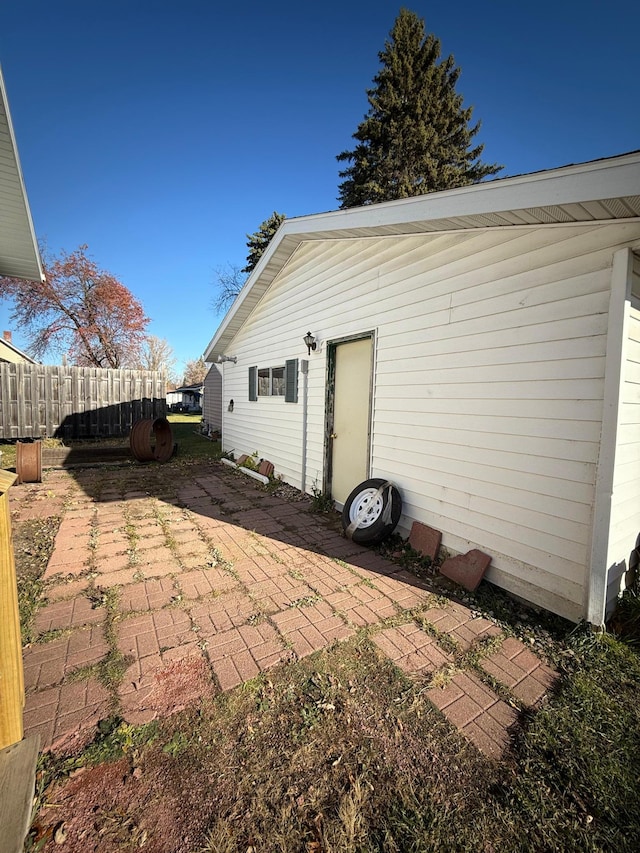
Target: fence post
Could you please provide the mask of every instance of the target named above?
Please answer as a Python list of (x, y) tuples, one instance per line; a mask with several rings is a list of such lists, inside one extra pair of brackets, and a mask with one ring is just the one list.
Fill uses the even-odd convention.
[(22, 654), (22, 648), (15, 563), (11, 532), (11, 523), (8, 492), (10, 487), (16, 480), (16, 475), (0, 469), (0, 750), (22, 740), (23, 736), (24, 682)]

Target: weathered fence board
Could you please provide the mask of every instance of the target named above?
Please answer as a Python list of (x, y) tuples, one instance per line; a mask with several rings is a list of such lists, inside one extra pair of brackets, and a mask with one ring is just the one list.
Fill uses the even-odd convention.
[(160, 372), (125, 369), (106, 369), (18, 363), (0, 363), (0, 439), (6, 440), (47, 437), (74, 438), (107, 437), (127, 435), (133, 423), (142, 418), (163, 417), (166, 412), (166, 389), (164, 376)]

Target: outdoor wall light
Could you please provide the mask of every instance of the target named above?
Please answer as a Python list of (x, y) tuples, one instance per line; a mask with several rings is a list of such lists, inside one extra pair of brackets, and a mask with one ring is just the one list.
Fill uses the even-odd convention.
[(234, 401), (235, 400), (231, 399), (228, 405), (228, 410), (229, 412), (233, 412), (234, 410)]
[(308, 349), (308, 354), (310, 355), (312, 351), (315, 351), (317, 347), (316, 339), (310, 331), (303, 337), (304, 342)]
[(237, 363), (237, 357), (235, 357), (224, 355), (219, 355), (216, 362), (220, 364), (226, 362), (230, 362)]

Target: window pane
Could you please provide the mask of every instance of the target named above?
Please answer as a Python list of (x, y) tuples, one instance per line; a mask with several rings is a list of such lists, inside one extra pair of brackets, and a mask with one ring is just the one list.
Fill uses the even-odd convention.
[(284, 373), (284, 367), (280, 367), (276, 368), (272, 368), (272, 395), (283, 396), (285, 392)]
[(269, 372), (270, 372), (268, 368), (258, 369), (258, 395), (263, 396), (269, 395)]

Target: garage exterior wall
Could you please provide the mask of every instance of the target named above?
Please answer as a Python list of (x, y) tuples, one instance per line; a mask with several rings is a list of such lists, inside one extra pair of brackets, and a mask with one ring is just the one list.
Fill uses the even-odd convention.
[(608, 572), (607, 585), (607, 616), (612, 612), (616, 599), (623, 588), (630, 555), (640, 535), (640, 257), (632, 254), (630, 266), (631, 279), (625, 309), (625, 316), (618, 423), (607, 561)]
[[(415, 519), (441, 529), (444, 546), (456, 552), (478, 546), (493, 557), (488, 579), (528, 600), (576, 620), (584, 613), (585, 583), (601, 425), (612, 260), (615, 250), (640, 240), (639, 223), (497, 229), (411, 236), (314, 241), (300, 246), (262, 298), (228, 349), (238, 363), (225, 365), (224, 399), (234, 398), (234, 412), (224, 411), (224, 449), (268, 457), (285, 480), (300, 488), (305, 452), (307, 492), (322, 487), (324, 470), (326, 341), (373, 331), (376, 339), (370, 475), (392, 478), (404, 496), (402, 527), (406, 533)], [(309, 329), (319, 338), (320, 348), (309, 357), (306, 450), (303, 446), (303, 405), (272, 396), (248, 401), (248, 367), (282, 367), (287, 359), (307, 357), (302, 338)]]
[(216, 430), (221, 431), (222, 427), (222, 378), (220, 368), (215, 364), (210, 367), (204, 381), (203, 412), (203, 421), (205, 426), (214, 431)]

